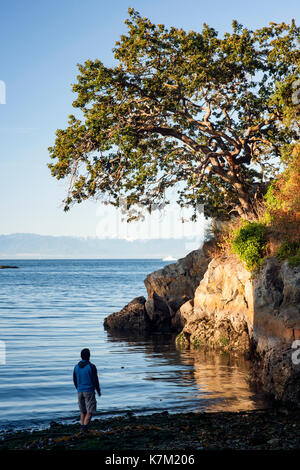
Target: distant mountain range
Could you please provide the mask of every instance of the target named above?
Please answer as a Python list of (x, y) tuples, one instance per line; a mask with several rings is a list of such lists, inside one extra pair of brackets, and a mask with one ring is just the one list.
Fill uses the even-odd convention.
[(62, 236), (50, 236), (22, 233), (17, 233), (8, 235), (0, 235), (0, 259), (32, 259), (49, 258), (53, 259), (58, 258), (112, 258), (116, 259), (137, 258), (162, 258), (166, 257), (181, 258), (191, 251), (199, 247), (200, 243), (192, 239), (183, 238), (177, 239), (160, 239), (128, 241), (124, 239), (102, 239), (90, 237), (84, 238), (80, 237)]

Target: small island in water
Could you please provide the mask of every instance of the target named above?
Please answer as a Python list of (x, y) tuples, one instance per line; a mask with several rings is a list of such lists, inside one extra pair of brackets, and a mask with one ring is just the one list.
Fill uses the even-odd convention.
[(2, 265), (0, 265), (0, 269), (17, 269), (20, 267), (16, 266)]

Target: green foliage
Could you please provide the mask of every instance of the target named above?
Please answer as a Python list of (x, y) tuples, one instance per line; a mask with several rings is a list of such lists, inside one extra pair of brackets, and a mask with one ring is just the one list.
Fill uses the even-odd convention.
[(281, 149), (295, 139), (295, 129), (282, 129), (277, 125), (284, 113), (285, 101), (281, 99), (282, 89), (272, 100), (277, 84), (286, 81), (297, 73), (299, 54), (296, 44), (300, 29), (293, 24), (271, 24), (253, 32), (234, 21), (231, 30), (220, 37), (215, 29), (204, 24), (201, 32), (189, 31), (152, 23), (130, 7), (126, 31), (114, 47), (116, 66), (107, 68), (100, 60), (88, 60), (82, 65), (78, 65), (79, 74), (73, 87), (76, 97), (73, 103), (81, 119), (71, 115), (68, 128), (57, 131), (55, 143), (49, 150), (52, 161), (49, 165), (52, 175), (58, 179), (69, 177), (69, 190), (65, 200), (65, 211), (75, 202), (79, 203), (88, 198), (101, 198), (118, 207), (120, 197), (127, 197), (128, 206), (147, 208), (167, 200), (166, 190), (174, 186), (178, 188), (178, 204), (188, 203), (192, 207), (204, 203), (207, 216), (215, 215), (226, 218), (235, 213), (244, 213), (251, 209), (251, 201), (262, 178), (262, 170), (266, 179), (277, 166)]
[(183, 332), (182, 332), (178, 334), (176, 338), (176, 346), (179, 348), (184, 348), (188, 347), (189, 343)]
[(225, 336), (223, 337), (221, 337), (219, 341), (220, 346), (224, 347), (227, 346), (228, 346), (229, 342), (229, 338)]
[(272, 210), (275, 209), (275, 210), (279, 209), (281, 205), (280, 202), (280, 201), (276, 196), (274, 184), (275, 183), (271, 183), (269, 186), (267, 191), (265, 195), (266, 207), (268, 210)]
[(200, 339), (199, 338), (195, 338), (193, 341), (193, 348), (195, 349), (199, 349), (204, 346), (204, 342)]
[(292, 256), (288, 258), (289, 264), (292, 267), (296, 267), (300, 265), (300, 250), (298, 250), (297, 254), (294, 256)]
[(261, 218), (264, 223), (268, 225), (272, 224), (273, 223), (275, 219), (275, 215), (276, 211), (280, 210), (281, 206), (281, 202), (280, 201), (276, 195), (276, 190), (274, 181), (269, 184), (266, 194), (264, 196), (265, 205), (265, 209), (263, 214)]
[(232, 251), (236, 253), (243, 262), (244, 260), (246, 268), (250, 271), (255, 270), (263, 260), (266, 252), (267, 234), (267, 227), (262, 223), (246, 221), (236, 232), (234, 237), (231, 242)]
[[(295, 72), (290, 74), (284, 80), (276, 82), (275, 88), (275, 92), (270, 99), (270, 103), (276, 104), (281, 106), (283, 110), (281, 131), (284, 132), (285, 128), (289, 128), (293, 125), (299, 131), (300, 106), (299, 95), (300, 97), (299, 65), (298, 63), (298, 68)], [(282, 149), (282, 153), (283, 161), (289, 158), (290, 153), (289, 148), (292, 144), (288, 143), (285, 148)]]
[(288, 260), (290, 266), (293, 267), (300, 265), (300, 242), (292, 242), (286, 241), (282, 243), (281, 244), (277, 251), (276, 255), (280, 261)]

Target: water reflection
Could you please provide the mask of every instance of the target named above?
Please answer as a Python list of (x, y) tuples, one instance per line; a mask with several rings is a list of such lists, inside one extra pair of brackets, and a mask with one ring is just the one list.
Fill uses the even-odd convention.
[(126, 345), (127, 351), (132, 354), (143, 353), (149, 361), (149, 367), (144, 374), (144, 381), (153, 381), (165, 387), (165, 392), (169, 397), (170, 404), (177, 400), (180, 408), (188, 407), (195, 410), (210, 411), (239, 411), (265, 408), (270, 406), (266, 398), (260, 390), (252, 387), (249, 380), (250, 368), (250, 362), (244, 358), (234, 355), (201, 350), (180, 350), (175, 347), (175, 334), (160, 334), (132, 335), (108, 332), (107, 337), (108, 342)]

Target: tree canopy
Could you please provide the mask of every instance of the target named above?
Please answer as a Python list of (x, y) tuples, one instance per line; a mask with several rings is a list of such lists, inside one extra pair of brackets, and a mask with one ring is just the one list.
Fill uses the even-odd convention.
[(49, 165), (52, 175), (58, 179), (69, 177), (69, 189), (64, 202), (66, 211), (75, 202), (80, 202), (88, 198), (101, 198), (108, 203), (118, 206), (120, 196), (127, 198), (128, 208), (136, 206), (149, 208), (166, 201), (167, 188), (176, 187), (178, 204), (204, 204), (206, 215), (226, 218), (233, 214), (244, 214), (252, 210), (255, 199), (264, 191), (266, 184), (279, 167), (281, 155), (289, 150), (298, 137), (297, 125), (286, 125), (287, 107), (297, 113), (291, 99), (295, 91), (293, 87), (299, 76), (299, 50), (297, 46), (300, 30), (292, 19), (291, 24), (271, 24), (253, 32), (233, 20), (232, 31), (220, 37), (216, 29), (204, 24), (201, 32), (189, 31), (153, 23), (133, 9), (129, 9), (129, 17), (125, 22), (129, 31), (120, 37), (113, 50), (117, 65), (108, 68), (99, 60), (88, 60), (82, 65), (78, 65), (79, 74), (72, 90), (78, 95), (72, 105), (77, 109), (77, 116), (71, 115), (67, 129), (57, 131), (54, 146), (49, 148), (52, 161)]

